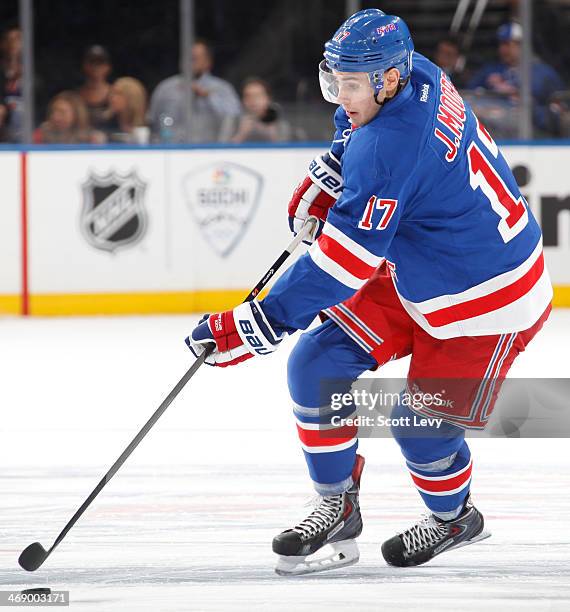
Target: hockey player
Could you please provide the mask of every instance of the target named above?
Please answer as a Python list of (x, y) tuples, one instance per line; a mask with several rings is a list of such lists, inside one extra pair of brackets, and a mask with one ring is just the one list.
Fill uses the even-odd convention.
[[(311, 214), (321, 219), (320, 234), (310, 248), (277, 282), (264, 300), (245, 303), (230, 311), (205, 317), (186, 341), (197, 356), (213, 341), (216, 349), (207, 362), (224, 367), (276, 350), (284, 334), (306, 328), (321, 311), (328, 320), (301, 336), (288, 361), (288, 379), (300, 440), (319, 500), (309, 517), (274, 538), (273, 549), (279, 556), (277, 573), (296, 574), (348, 565), (359, 560), (355, 539), (363, 529), (358, 497), (364, 459), (357, 454), (356, 427), (331, 428), (330, 396), (323, 392), (322, 380), (337, 380), (345, 392), (359, 375), (392, 359), (412, 354), (406, 391), (432, 392), (442, 379), (457, 378), (443, 405), (398, 403), (392, 417), (426, 415), (443, 419), (442, 427), (417, 435), (413, 417), (392, 428), (413, 481), (429, 511), (428, 516), (382, 544), (382, 554), (389, 565), (416, 566), (441, 553), (485, 538), (483, 515), (470, 502), (471, 456), (464, 430), (486, 426), (502, 381), (516, 357), (539, 330), (549, 314), (552, 289), (544, 263), (540, 229), (495, 142), (441, 70), (414, 50), (408, 28), (401, 19), (371, 8), (354, 14), (327, 43), (318, 74), (325, 99), (339, 106), (334, 116), (336, 131), (330, 152), (311, 161), (308, 177), (297, 187), (289, 206), (290, 224), (295, 231)], [(329, 543), (333, 553), (316, 561), (314, 554)], [(340, 416), (349, 417), (355, 406), (348, 406)]]

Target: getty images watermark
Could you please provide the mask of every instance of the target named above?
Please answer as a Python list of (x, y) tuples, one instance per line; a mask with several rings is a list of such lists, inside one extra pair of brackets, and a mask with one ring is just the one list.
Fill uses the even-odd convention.
[(321, 381), (319, 417), (323, 433), (327, 437), (346, 437), (346, 427), (357, 427), (359, 438), (392, 437), (391, 428), (401, 426), (410, 430), (404, 434), (412, 437), (437, 436), (439, 431), (445, 432), (450, 424), (463, 428), (466, 437), (501, 438), (570, 438), (570, 370), (569, 377), (560, 379), (508, 378), (500, 385), (495, 379), (440, 378), (416, 380), (370, 376), (364, 376), (356, 381), (347, 379), (327, 379)]
[[(329, 423), (334, 427), (352, 426), (361, 427), (421, 427), (440, 428), (443, 422), (443, 418), (431, 417), (423, 417), (418, 415), (394, 417), (381, 413), (382, 409), (392, 408), (396, 405), (405, 406), (413, 410), (420, 410), (431, 407), (438, 408), (449, 406), (449, 400), (445, 399), (444, 392), (428, 393), (416, 390), (412, 394), (408, 389), (402, 392), (374, 391), (355, 388), (351, 392), (339, 393), (330, 393), (331, 401), (330, 406), (333, 411), (340, 411), (344, 409), (350, 409), (359, 413), (355, 416), (343, 417), (339, 414), (332, 415)], [(378, 412), (374, 415), (363, 413), (363, 411)]]

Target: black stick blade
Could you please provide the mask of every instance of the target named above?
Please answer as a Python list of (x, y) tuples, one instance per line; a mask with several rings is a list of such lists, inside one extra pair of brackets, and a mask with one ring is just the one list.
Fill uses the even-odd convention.
[(25, 570), (31, 572), (37, 570), (43, 563), (49, 554), (39, 542), (35, 542), (24, 549), (20, 555), (18, 561), (21, 567)]

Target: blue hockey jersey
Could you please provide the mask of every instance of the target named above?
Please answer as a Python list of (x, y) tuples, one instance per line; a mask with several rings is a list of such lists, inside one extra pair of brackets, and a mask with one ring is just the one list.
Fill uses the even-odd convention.
[(425, 330), (435, 338), (511, 333), (532, 327), (552, 299), (552, 288), (543, 260), (541, 231), (497, 145), (442, 71), (426, 58), (415, 52), (411, 80), (396, 96), (387, 102), (367, 125), (352, 127), (341, 106), (335, 114), (336, 133), (331, 150), (341, 162), (344, 187), (341, 195), (330, 211), (320, 238), (276, 283), (262, 304), (270, 321), (287, 330), (306, 328), (320, 310), (341, 302), (361, 288), (384, 259), (390, 262), (395, 288), (406, 311)]

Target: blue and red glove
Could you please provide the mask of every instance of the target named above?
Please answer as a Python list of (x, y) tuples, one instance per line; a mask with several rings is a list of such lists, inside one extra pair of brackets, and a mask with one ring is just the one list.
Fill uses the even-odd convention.
[(200, 356), (208, 345), (215, 344), (215, 350), (206, 358), (205, 363), (214, 366), (225, 367), (234, 365), (257, 355), (266, 355), (275, 351), (285, 334), (279, 334), (274, 330), (264, 314), (260, 304), (255, 300), (243, 303), (232, 310), (211, 315), (204, 315), (185, 342), (196, 357)]
[(310, 163), (308, 176), (301, 182), (295, 190), (288, 206), (289, 225), (292, 232), (297, 235), (309, 216), (316, 216), (319, 220), (319, 227), (312, 235), (310, 240), (303, 241), (309, 244), (320, 235), (329, 210), (335, 203), (342, 191), (343, 184), (340, 164), (330, 152), (324, 155), (318, 156)]

